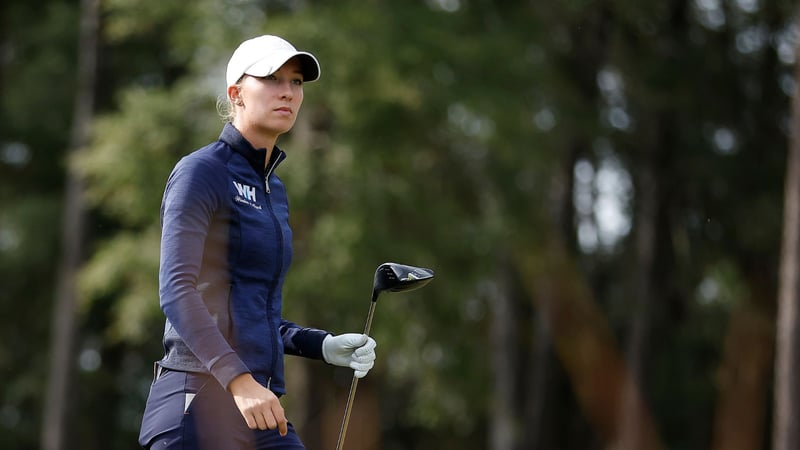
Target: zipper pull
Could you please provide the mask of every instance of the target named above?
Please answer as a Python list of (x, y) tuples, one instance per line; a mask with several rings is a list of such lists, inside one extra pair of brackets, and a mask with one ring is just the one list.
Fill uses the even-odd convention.
[(269, 179), (270, 176), (274, 171), (277, 165), (284, 159), (285, 159), (286, 155), (283, 151), (278, 150), (278, 152), (274, 153), (269, 164), (266, 168), (265, 181), (265, 190), (267, 194), (270, 194)]
[(266, 388), (269, 389), (270, 389), (271, 381), (272, 377), (270, 376), (267, 381)]
[(270, 163), (267, 169), (264, 180), (265, 180), (265, 190), (267, 194), (270, 194), (269, 179), (270, 176), (274, 171), (276, 167), (285, 157), (285, 153), (279, 150), (279, 153), (274, 154)]

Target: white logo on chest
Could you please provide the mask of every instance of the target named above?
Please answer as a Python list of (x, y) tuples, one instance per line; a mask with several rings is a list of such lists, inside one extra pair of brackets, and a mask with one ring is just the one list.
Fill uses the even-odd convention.
[(235, 181), (233, 183), (237, 190), (240, 196), (249, 201), (256, 202), (256, 188), (248, 185), (245, 185)]
[(256, 197), (256, 188), (252, 186), (233, 181), (233, 183), (239, 194), (234, 199), (236, 202), (246, 204), (256, 209), (260, 210), (261, 206), (257, 204)]

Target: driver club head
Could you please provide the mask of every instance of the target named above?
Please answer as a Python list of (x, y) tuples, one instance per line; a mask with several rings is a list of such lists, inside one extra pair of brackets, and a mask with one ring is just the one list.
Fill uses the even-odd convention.
[(434, 272), (430, 269), (411, 266), (402, 264), (388, 262), (380, 265), (376, 270), (373, 285), (373, 302), (377, 299), (378, 294), (385, 291), (398, 292), (412, 290), (422, 287), (432, 280), (434, 276)]

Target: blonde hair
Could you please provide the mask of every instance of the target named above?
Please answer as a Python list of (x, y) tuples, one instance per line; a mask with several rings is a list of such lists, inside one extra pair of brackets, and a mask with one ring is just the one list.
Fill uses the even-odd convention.
[[(233, 100), (229, 97), (226, 88), (226, 92), (217, 98), (216, 107), (219, 115), (223, 122), (233, 122), (236, 115), (236, 109)], [(242, 75), (237, 82), (233, 85), (241, 89), (242, 78), (246, 75)]]
[(236, 115), (235, 107), (231, 99), (227, 97), (227, 93), (222, 95), (218, 96), (216, 103), (216, 108), (219, 116), (223, 122), (233, 122)]

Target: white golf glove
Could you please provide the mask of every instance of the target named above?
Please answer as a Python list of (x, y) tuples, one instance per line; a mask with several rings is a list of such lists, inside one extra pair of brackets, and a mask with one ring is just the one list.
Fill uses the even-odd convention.
[(376, 358), (375, 348), (377, 344), (374, 339), (364, 334), (347, 333), (337, 336), (329, 335), (324, 338), (322, 345), (322, 354), (325, 361), (330, 364), (338, 366), (351, 368), (355, 371), (354, 375), (358, 378), (364, 377), (373, 366)]

